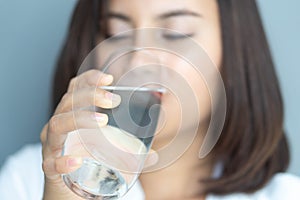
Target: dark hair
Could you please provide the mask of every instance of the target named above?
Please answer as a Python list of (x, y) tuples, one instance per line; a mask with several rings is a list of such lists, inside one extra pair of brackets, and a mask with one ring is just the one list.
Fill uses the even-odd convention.
[[(96, 35), (99, 29), (104, 30), (105, 25), (100, 24), (98, 19), (103, 17), (105, 12), (106, 2), (105, 0), (101, 1), (95, 0), (79, 0), (75, 8), (67, 35), (66, 40), (58, 60), (54, 76), (52, 92), (52, 105), (53, 111), (60, 101), (63, 95), (67, 90), (69, 82), (72, 78), (76, 76), (79, 68), (84, 59), (90, 51), (94, 48), (95, 45)], [(98, 9), (103, 10), (99, 16)]]
[[(263, 187), (275, 173), (285, 171), (289, 162), (289, 151), (287, 141), (283, 129), (283, 105), (278, 82), (271, 56), (255, 0), (218, 0), (222, 30), (223, 48), (223, 61), (221, 72), (224, 81), (227, 97), (227, 114), (224, 128), (220, 139), (214, 149), (214, 161), (223, 163), (223, 173), (218, 179), (205, 180), (205, 193), (224, 194), (239, 192), (251, 193)], [(53, 107), (54, 109), (66, 91), (70, 79), (75, 76), (80, 65), (84, 58), (93, 47), (93, 41), (95, 37), (95, 28), (104, 31), (106, 1), (93, 1), (79, 0), (74, 13), (65, 45), (59, 58), (54, 78), (53, 97)], [(100, 15), (95, 14), (95, 8), (100, 11)]]

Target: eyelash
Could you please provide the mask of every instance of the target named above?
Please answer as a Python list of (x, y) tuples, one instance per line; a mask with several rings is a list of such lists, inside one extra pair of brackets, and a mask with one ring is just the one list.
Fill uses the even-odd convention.
[(193, 37), (195, 35), (192, 33), (190, 34), (183, 34), (185, 35), (179, 34), (164, 34), (163, 37), (168, 40), (178, 40), (185, 39), (189, 37)]
[[(191, 37), (192, 37), (196, 34), (191, 33), (189, 34), (163, 34), (163, 38), (165, 38), (165, 39), (173, 41), (178, 40), (185, 39)], [(114, 41), (125, 39), (127, 39), (131, 36), (125, 36), (127, 35), (121, 36), (115, 36), (111, 34), (106, 34), (106, 39), (112, 37)]]
[(111, 39), (116, 41), (118, 40), (127, 39), (131, 37), (127, 35), (118, 35), (120, 36), (116, 35), (110, 34), (107, 33), (105, 36), (106, 39), (111, 38)]

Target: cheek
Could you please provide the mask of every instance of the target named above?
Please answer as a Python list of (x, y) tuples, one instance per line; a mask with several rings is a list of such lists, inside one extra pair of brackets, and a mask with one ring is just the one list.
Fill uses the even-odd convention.
[[(183, 79), (187, 86), (183, 86), (183, 82), (179, 83), (178, 79), (173, 76), (169, 74), (166, 82), (174, 86), (179, 93), (181, 93), (180, 101), (176, 93), (171, 94), (169, 93), (163, 97), (162, 105), (163, 111), (164, 114), (160, 118), (158, 126), (158, 135), (156, 136), (156, 140), (168, 142), (170, 138), (175, 137), (179, 128), (185, 131), (199, 125), (201, 122), (206, 120), (210, 113), (210, 96), (206, 86), (205, 78), (197, 71), (192, 66), (182, 59), (174, 56), (170, 56), (165, 55), (164, 66), (170, 68), (171, 71), (175, 71)], [(182, 112), (183, 108), (188, 111), (188, 116), (184, 116)], [(186, 89), (192, 90), (193, 95), (185, 93)], [(155, 146), (155, 148), (159, 148), (161, 146)], [(196, 104), (192, 102), (196, 102)], [(181, 118), (185, 118), (184, 120)]]
[(220, 68), (222, 61), (222, 37), (219, 19), (218, 19), (217, 15), (204, 23), (207, 23), (204, 29), (199, 36), (195, 39), (203, 48), (204, 49), (211, 60), (218, 68)]
[(197, 98), (198, 105), (201, 113), (203, 116), (207, 114), (210, 103), (210, 97), (208, 89), (206, 84), (206, 80), (202, 73), (195, 69), (193, 66), (181, 59), (169, 59), (174, 61), (173, 62), (171, 66), (175, 67), (174, 68), (182, 77), (189, 85), (189, 87), (192, 89), (194, 96), (190, 98)]
[(220, 30), (206, 30), (208, 31), (204, 31), (200, 37), (195, 39), (197, 39), (197, 41), (205, 51), (212, 62), (220, 69), (222, 61), (222, 44), (221, 35), (219, 31)]
[[(176, 74), (180, 74), (181, 78), (185, 80), (186, 84), (188, 85), (187, 87), (192, 90), (193, 96), (186, 97), (185, 102), (178, 102), (179, 106), (183, 103), (186, 107), (186, 109), (198, 109), (196, 108), (189, 108), (190, 103), (188, 102), (191, 102), (191, 98), (194, 98), (198, 103), (198, 107), (200, 115), (200, 119), (201, 118), (205, 119), (210, 112), (210, 96), (209, 91), (206, 84), (206, 80), (204, 76), (190, 64), (183, 60), (183, 59), (173, 56), (169, 56), (164, 59), (169, 62), (163, 64), (176, 72)], [(182, 88), (182, 90), (186, 90), (186, 86), (178, 85), (175, 87)], [(171, 75), (170, 77), (166, 77), (172, 82), (177, 82), (177, 80), (172, 80), (172, 79)], [(173, 112), (176, 110), (175, 107), (179, 107), (173, 105)], [(170, 100), (170, 102), (175, 102), (175, 100)], [(180, 91), (180, 89), (177, 90)]]

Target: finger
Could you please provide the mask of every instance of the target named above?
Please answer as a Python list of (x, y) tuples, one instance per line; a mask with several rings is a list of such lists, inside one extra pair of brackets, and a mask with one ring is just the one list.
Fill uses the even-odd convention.
[(106, 74), (98, 70), (93, 69), (83, 73), (76, 77), (71, 80), (69, 85), (68, 92), (70, 92), (89, 86), (95, 86), (108, 85), (112, 83), (113, 81), (113, 76), (108, 74)]
[(46, 141), (47, 137), (48, 123), (43, 127), (43, 129), (40, 135), (40, 140), (43, 145)]
[(144, 168), (149, 167), (154, 165), (159, 161), (159, 157), (157, 152), (151, 149), (150, 148), (150, 152), (149, 152), (145, 161)]
[(69, 92), (64, 95), (55, 112), (55, 114), (66, 112), (68, 112), (72, 110), (76, 110), (80, 108), (90, 107), (91, 106), (95, 106), (108, 109), (109, 108), (113, 108), (117, 107), (120, 103), (121, 102), (121, 98), (118, 94), (114, 94), (112, 93), (99, 88), (95, 88), (89, 87), (90, 88), (86, 88), (75, 91), (73, 93)]
[(55, 179), (59, 178), (61, 174), (65, 174), (70, 173), (78, 169), (82, 164), (82, 158), (78, 157), (70, 156), (61, 156), (63, 157), (54, 158), (50, 158), (43, 161), (43, 165), (42, 166), (44, 172), (47, 178), (51, 179)]
[(108, 121), (108, 117), (106, 114), (86, 111), (77, 111), (75, 112), (70, 112), (57, 115), (53, 116), (50, 120), (48, 124), (47, 143), (48, 148), (51, 152), (59, 154), (63, 146), (65, 140), (67, 136), (67, 133), (80, 129), (97, 129), (106, 125)]

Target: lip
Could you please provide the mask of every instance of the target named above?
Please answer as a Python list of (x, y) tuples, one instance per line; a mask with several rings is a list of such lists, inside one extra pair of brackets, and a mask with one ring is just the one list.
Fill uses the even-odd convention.
[(102, 86), (101, 89), (104, 89), (110, 91), (135, 91), (146, 92), (150, 92), (152, 95), (160, 100), (162, 100), (163, 95), (167, 92), (166, 88), (160, 87), (161, 88), (145, 87), (137, 87), (119, 86)]
[(152, 92), (153, 95), (160, 100), (162, 99), (163, 93), (159, 92)]

